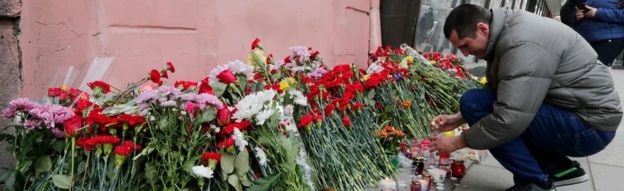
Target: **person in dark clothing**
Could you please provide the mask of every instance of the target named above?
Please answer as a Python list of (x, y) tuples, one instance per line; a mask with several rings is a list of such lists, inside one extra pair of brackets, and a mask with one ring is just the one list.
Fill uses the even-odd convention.
[[(562, 8), (562, 21), (574, 29), (585, 38), (596, 51), (601, 62), (607, 66), (611, 66), (614, 60), (624, 49), (624, 0), (569, 0)], [(574, 11), (574, 15), (571, 19), (570, 13)], [(563, 17), (565, 13), (565, 20)]]
[(464, 147), (476, 149), (489, 149), (490, 153), (508, 170), (514, 175), (515, 185), (507, 190), (552, 190), (557, 186), (579, 183), (590, 179), (577, 162), (570, 160), (568, 156), (581, 157), (592, 155), (602, 150), (612, 141), (623, 115), (619, 96), (615, 89), (613, 80), (606, 66), (599, 63), (597, 54), (587, 42), (577, 32), (557, 21), (520, 10), (497, 8), (489, 10), (476, 5), (464, 4), (454, 9), (447, 18), (444, 27), (444, 33), (447, 39), (465, 55), (470, 54), (487, 61), (486, 75), (488, 82), (488, 88), (469, 90), (463, 94), (460, 100), (460, 112), (450, 115), (440, 115), (431, 120), (431, 126), (439, 132), (452, 130), (465, 122), (471, 127), (459, 136), (431, 136), (432, 150), (444, 153), (449, 153)]

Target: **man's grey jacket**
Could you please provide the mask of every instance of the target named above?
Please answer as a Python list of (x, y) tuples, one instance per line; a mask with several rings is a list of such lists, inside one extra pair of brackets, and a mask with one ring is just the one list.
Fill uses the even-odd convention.
[(589, 126), (598, 130), (615, 131), (621, 121), (622, 113), (619, 96), (614, 88), (614, 83), (607, 68), (603, 65), (597, 62), (597, 54), (587, 42), (577, 33), (567, 26), (557, 21), (520, 10), (500, 9), (492, 9), (492, 20), (490, 24), (490, 33), (486, 56), (488, 63), (486, 74), (491, 87), (496, 91), (497, 99), (493, 107), (493, 112), (471, 126), (470, 130), (463, 134), (462, 138), (468, 147), (479, 149), (489, 149), (509, 141), (523, 133), (533, 119), (543, 102), (547, 102), (572, 111)]

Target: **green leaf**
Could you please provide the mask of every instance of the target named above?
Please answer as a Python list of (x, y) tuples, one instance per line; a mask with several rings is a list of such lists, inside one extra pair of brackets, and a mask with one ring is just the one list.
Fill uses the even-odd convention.
[(54, 185), (58, 187), (58, 188), (65, 189), (69, 189), (71, 185), (70, 184), (69, 177), (66, 175), (62, 175), (56, 174), (58, 175), (53, 175), (53, 177), (52, 177)]
[(240, 152), (236, 158), (235, 165), (237, 174), (240, 176), (244, 175), (250, 170), (249, 159), (249, 154), (247, 150), (244, 150)]
[(239, 179), (242, 185), (246, 187), (247, 187), (251, 186), (253, 182), (250, 180), (249, 179), (247, 176), (248, 175), (239, 175)]
[(239, 181), (238, 177), (235, 175), (231, 175), (227, 178), (228, 183), (234, 187), (236, 191), (242, 191), (242, 188)]
[(375, 94), (376, 94), (374, 90), (371, 91), (370, 90), (367, 96), (368, 99), (373, 100), (374, 100)]
[(65, 145), (64, 141), (55, 141), (51, 146), (55, 151), (60, 152), (64, 150)]
[(35, 171), (35, 172), (39, 173), (44, 172), (48, 172), (50, 171), (52, 167), (52, 163), (50, 158), (48, 155), (44, 155), (37, 158), (34, 165)]
[(252, 186), (247, 189), (249, 191), (267, 191), (271, 189), (276, 182), (281, 176), (282, 175), (278, 173), (278, 174), (273, 175), (261, 178), (254, 181)]
[(209, 107), (208, 109), (203, 112), (200, 120), (199, 123), (204, 123), (209, 122), (215, 119), (216, 117), (216, 109), (213, 107)]
[(233, 172), (234, 170), (234, 164), (236, 157), (235, 155), (228, 153), (224, 153), (226, 152), (222, 153), (222, 157), (220, 162), (221, 166), (221, 169), (227, 174), (229, 174)]
[(186, 161), (185, 161), (183, 165), (183, 170), (189, 173), (192, 173), (192, 167), (193, 167), (195, 163), (195, 159), (190, 159)]
[(213, 91), (215, 94), (215, 96), (220, 97), (225, 91), (227, 87), (227, 85), (223, 83), (219, 82), (211, 82), (210, 85), (212, 87)]

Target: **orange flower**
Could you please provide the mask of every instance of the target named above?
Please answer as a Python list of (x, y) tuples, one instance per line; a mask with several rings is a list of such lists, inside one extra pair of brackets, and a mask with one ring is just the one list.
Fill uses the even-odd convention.
[(410, 108), (412, 104), (412, 102), (408, 100), (406, 100), (402, 102), (401, 105), (405, 108)]

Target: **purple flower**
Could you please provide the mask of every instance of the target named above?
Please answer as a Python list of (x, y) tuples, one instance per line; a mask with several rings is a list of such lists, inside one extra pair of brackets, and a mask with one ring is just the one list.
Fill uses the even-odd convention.
[(55, 137), (59, 138), (63, 138), (65, 135), (63, 131), (58, 129), (59, 128), (54, 128), (50, 130)]
[(172, 86), (161, 86), (159, 89), (163, 96), (171, 96), (172, 99), (177, 99), (181, 92), (180, 90)]
[(218, 109), (222, 109), (223, 107), (223, 103), (215, 96), (211, 94), (206, 93), (202, 93), (197, 96), (195, 101), (200, 105), (200, 109), (203, 109), (207, 103), (212, 105), (216, 107)]
[(52, 112), (54, 120), (54, 124), (55, 123), (59, 124), (64, 122), (66, 120), (74, 116), (75, 114), (70, 108), (56, 105), (55, 104), (52, 108)]
[(45, 104), (43, 105), (39, 105), (29, 111), (29, 114), (33, 116), (36, 119), (42, 120), (45, 124), (46, 128), (53, 128), (57, 124), (63, 123), (67, 119), (73, 117), (75, 114), (69, 108), (57, 105)]
[(162, 102), (161, 101), (160, 106), (165, 107), (173, 107), (177, 106), (177, 102), (173, 100), (167, 100), (169, 101)]
[(187, 94), (183, 94), (179, 96), (180, 98), (181, 99), (185, 101), (194, 101), (196, 99), (197, 95), (198, 94), (192, 93), (185, 93)]
[(295, 47), (290, 47), (289, 50), (293, 52), (296, 56), (300, 56), (302, 62), (306, 60), (311, 56), (311, 52), (308, 49), (308, 47), (302, 46), (293, 46)]
[(9, 106), (2, 111), (3, 118), (4, 117), (8, 119), (14, 117), (18, 110), (19, 111), (23, 111), (28, 112), (32, 109), (40, 105), (36, 103), (31, 101), (27, 98), (18, 98), (9, 102)]
[(312, 72), (307, 75), (307, 77), (317, 80), (321, 78), (321, 77), (328, 71), (321, 67), (319, 67)]
[(157, 97), (158, 93), (158, 91), (156, 90), (147, 90), (143, 92), (136, 98), (135, 97), (135, 101), (140, 104), (147, 103), (151, 102), (151, 101)]
[(33, 129), (38, 128), (41, 124), (42, 121), (37, 119), (29, 119), (24, 122), (24, 127), (26, 127), (28, 129)]

